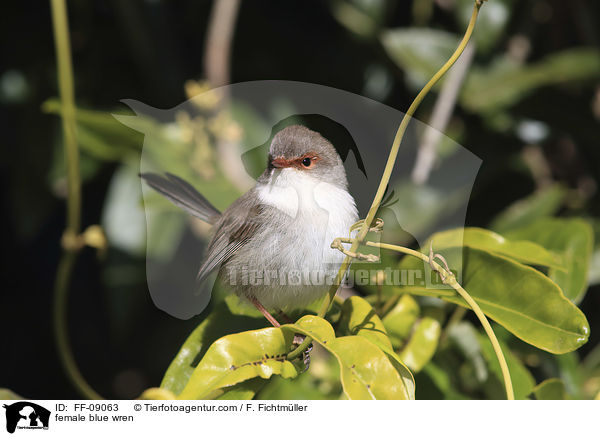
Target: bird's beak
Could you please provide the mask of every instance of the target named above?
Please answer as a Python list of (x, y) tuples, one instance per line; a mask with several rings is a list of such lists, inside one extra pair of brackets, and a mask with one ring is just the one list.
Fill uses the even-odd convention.
[(280, 169), (283, 168), (288, 168), (292, 166), (292, 162), (282, 157), (277, 157), (279, 158), (274, 158), (272, 161), (272, 165), (276, 168)]

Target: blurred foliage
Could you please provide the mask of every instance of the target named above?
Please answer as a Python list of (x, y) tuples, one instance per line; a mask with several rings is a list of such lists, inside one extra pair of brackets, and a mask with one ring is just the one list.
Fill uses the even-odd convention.
[[(78, 134), (84, 190), (84, 222), (103, 224), (111, 244), (104, 262), (85, 252), (74, 280), (72, 330), (75, 353), (91, 383), (108, 397), (131, 398), (155, 384), (188, 397), (239, 398), (411, 398), (412, 372), (416, 399), (505, 398), (495, 355), (475, 318), (455, 305), (465, 305), (454, 293), (440, 288), (434, 300), (423, 287), (356, 286), (360, 295), (333, 309), (326, 322), (305, 316), (293, 327), (248, 331), (266, 326), (257, 314), (217, 295), (205, 314), (185, 322), (165, 317), (149, 300), (145, 280), (145, 238), (165, 241), (155, 253), (167, 257), (186, 238), (206, 239), (206, 232), (196, 228), (192, 236), (171, 205), (157, 196), (147, 199), (146, 210), (160, 217), (160, 235), (146, 235), (141, 189), (137, 174), (144, 136), (116, 120), (112, 113), (131, 119), (143, 131), (152, 130), (160, 144), (149, 144), (150, 157), (189, 181), (210, 180), (214, 191), (205, 193), (222, 210), (243, 190), (225, 171), (213, 144), (223, 137), (259, 144), (259, 132), (272, 121), (246, 107), (235, 107), (227, 120), (212, 112), (163, 123), (130, 115), (117, 101), (126, 96), (162, 107), (174, 106), (202, 88), (200, 65), (210, 4), (198, 2), (70, 2), (76, 86)], [(595, 333), (600, 327), (600, 193), (600, 148), (596, 145), (600, 110), (600, 6), (594, 2), (547, 0), (489, 0), (483, 8), (475, 34), (476, 52), (446, 132), (484, 160), (470, 201), (465, 232), (432, 235), (436, 252), (463, 265), (463, 284), (490, 318), (506, 355), (518, 398), (555, 399), (592, 399), (600, 395), (600, 344)], [(0, 75), (0, 108), (6, 133), (2, 160), (5, 243), (3, 323), (22, 326), (21, 338), (9, 340), (0, 384), (26, 397), (71, 397), (51, 347), (49, 302), (64, 214), (65, 176), (53, 54), (47, 5), (33, 10), (17, 2), (10, 5), (16, 15), (27, 16), (33, 32), (24, 32), (18, 19), (3, 25), (4, 44), (13, 44), (14, 35), (25, 33), (17, 50), (5, 50)], [(242, 4), (232, 55), (232, 81), (275, 78), (312, 82), (347, 89), (404, 110), (417, 90), (446, 59), (462, 33), (473, 2), (466, 0), (379, 1), (333, 0), (316, 5)], [(402, 185), (394, 187), (395, 199), (405, 206), (406, 220), (419, 218), (423, 233), (430, 233), (436, 220), (457, 210), (456, 199)], [(310, 370), (300, 375), (298, 366), (271, 359), (266, 367), (246, 364), (283, 353), (295, 332), (303, 332), (317, 340)], [(421, 269), (424, 277), (432, 277), (427, 266), (387, 253), (383, 266)], [(34, 342), (50, 363), (42, 368), (21, 348)], [(215, 344), (236, 350), (226, 363), (214, 351)], [(428, 120), (436, 94), (427, 100), (418, 118)], [(40, 370), (44, 383), (27, 379), (25, 374)], [(270, 340), (248, 348), (259, 331)], [(217, 370), (233, 366), (244, 368), (240, 376)], [(374, 329), (356, 328), (361, 317), (373, 323)], [(386, 227), (385, 238), (400, 239), (394, 227)], [(351, 366), (358, 365), (360, 382), (355, 384)], [(3, 390), (2, 397), (17, 398), (14, 392)], [(369, 372), (366, 361), (380, 365)], [(160, 153), (164, 146), (178, 153)]]

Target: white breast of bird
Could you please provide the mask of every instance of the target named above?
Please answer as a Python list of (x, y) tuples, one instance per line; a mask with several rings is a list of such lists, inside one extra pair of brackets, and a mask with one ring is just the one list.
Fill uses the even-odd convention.
[[(276, 212), (270, 221), (270, 229), (266, 228), (253, 238), (256, 244), (249, 244), (248, 249), (262, 247), (262, 252), (253, 263), (256, 268), (271, 272), (276, 271), (277, 280), (271, 280), (268, 286), (257, 286), (250, 291), (266, 308), (288, 309), (303, 306), (321, 297), (326, 293), (344, 258), (342, 253), (329, 247), (335, 238), (348, 236), (349, 227), (359, 219), (354, 199), (346, 189), (327, 182), (317, 180), (302, 172), (292, 168), (285, 168), (268, 183), (257, 186), (257, 193), (262, 203), (275, 207)], [(288, 276), (282, 281), (282, 275)]]

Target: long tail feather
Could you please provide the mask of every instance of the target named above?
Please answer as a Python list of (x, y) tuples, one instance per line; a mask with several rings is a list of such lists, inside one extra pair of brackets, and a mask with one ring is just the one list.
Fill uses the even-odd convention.
[(153, 173), (144, 173), (139, 176), (145, 180), (148, 185), (161, 194), (176, 205), (192, 215), (209, 223), (213, 224), (221, 215), (220, 211), (213, 206), (209, 201), (190, 184), (184, 180), (170, 173), (166, 173), (166, 178), (160, 175)]

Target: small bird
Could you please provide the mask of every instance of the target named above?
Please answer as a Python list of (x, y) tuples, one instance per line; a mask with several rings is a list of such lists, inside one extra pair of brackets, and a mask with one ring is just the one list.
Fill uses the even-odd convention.
[(149, 186), (192, 215), (213, 225), (213, 234), (198, 272), (198, 280), (202, 281), (213, 271), (218, 270), (218, 277), (239, 296), (253, 304), (273, 326), (280, 327), (279, 321), (268, 311), (274, 311), (289, 320), (284, 311), (305, 306), (325, 295), (332, 284), (345, 255), (329, 246), (334, 239), (348, 234), (349, 228), (359, 219), (354, 199), (348, 191), (348, 182), (342, 161), (333, 145), (318, 133), (300, 125), (292, 125), (281, 130), (272, 138), (267, 166), (254, 187), (241, 196), (221, 214), (208, 200), (188, 183), (175, 175), (167, 173), (165, 177), (151, 173), (140, 174)]

